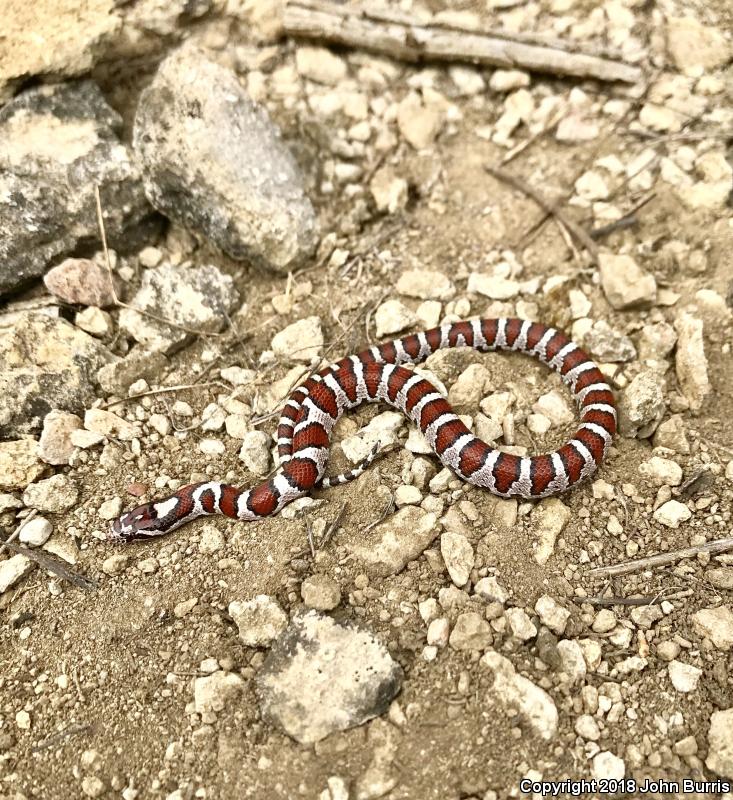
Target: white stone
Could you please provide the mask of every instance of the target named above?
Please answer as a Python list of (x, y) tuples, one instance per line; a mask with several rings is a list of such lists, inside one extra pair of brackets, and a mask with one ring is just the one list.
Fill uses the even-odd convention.
[(534, 560), (541, 565), (546, 564), (553, 552), (557, 538), (571, 517), (571, 510), (557, 498), (547, 498), (536, 504), (530, 515), (533, 530), (536, 535), (537, 540), (534, 546)]
[(682, 693), (688, 693), (695, 690), (702, 675), (702, 670), (696, 667), (677, 660), (672, 660), (668, 665), (668, 671), (670, 679), (675, 689)]
[(409, 187), (407, 181), (393, 172), (391, 168), (385, 167), (375, 173), (369, 184), (369, 188), (378, 210), (382, 212), (394, 213), (406, 206), (409, 198)]
[(245, 682), (238, 674), (231, 672), (217, 671), (210, 675), (196, 678), (194, 682), (194, 702), (196, 713), (200, 714), (220, 712), (239, 696), (245, 686)]
[(484, 81), (480, 73), (474, 68), (458, 65), (450, 66), (448, 71), (451, 78), (462, 96), (470, 96), (478, 94), (484, 91), (485, 87)]
[(603, 479), (598, 479), (592, 483), (592, 492), (594, 499), (602, 499), (613, 500), (615, 496), (615, 492), (614, 487)]
[(377, 337), (381, 338), (398, 333), (416, 324), (417, 318), (413, 311), (398, 300), (392, 299), (384, 302), (378, 307), (375, 313), (375, 318)]
[(398, 106), (397, 117), (398, 127), (403, 138), (416, 150), (421, 150), (431, 146), (443, 127), (445, 119), (443, 111), (435, 105), (425, 105), (416, 94), (412, 93), (406, 96)]
[(405, 271), (400, 276), (395, 287), (397, 292), (406, 296), (426, 300), (439, 300), (443, 301), (452, 299), (455, 295), (455, 288), (449, 278), (444, 273), (420, 268)]
[(495, 679), (489, 691), (489, 697), (504, 706), (508, 715), (518, 714), (538, 736), (547, 741), (553, 739), (557, 732), (558, 718), (557, 709), (551, 697), (542, 689), (523, 676), (517, 673), (512, 663), (505, 657), (494, 651), (488, 651), (481, 659), (481, 665), (491, 670)]
[(600, 738), (600, 731), (597, 722), (594, 717), (588, 714), (583, 714), (576, 719), (574, 726), (576, 733), (580, 736), (589, 741), (598, 741)]
[(625, 776), (626, 770), (625, 761), (609, 751), (601, 751), (594, 756), (592, 761), (591, 776), (597, 780), (622, 780)]
[(708, 375), (708, 363), (705, 353), (703, 335), (703, 324), (702, 320), (686, 313), (679, 316), (675, 321), (675, 326), (678, 336), (675, 363), (677, 377), (681, 388), (690, 405), (691, 411), (699, 411), (704, 401), (711, 392), (711, 387)]
[(312, 316), (300, 320), (291, 324), (274, 336), (271, 343), (272, 349), (276, 355), (288, 360), (309, 363), (320, 356), (324, 342), (320, 318), (316, 316)]
[(657, 456), (654, 456), (639, 466), (639, 471), (642, 476), (651, 482), (655, 486), (678, 486), (682, 480), (682, 469), (675, 461)]
[(474, 550), (471, 544), (463, 534), (447, 531), (441, 535), (441, 553), (452, 581), (459, 587), (463, 587), (468, 582), (474, 563)]
[(399, 508), (406, 505), (418, 505), (422, 500), (422, 493), (417, 487), (409, 484), (403, 484), (398, 486), (394, 493), (395, 505)]
[(519, 640), (524, 642), (534, 638), (537, 634), (537, 629), (523, 609), (517, 608), (511, 608), (506, 610), (505, 615), (510, 629), (513, 636)]
[(491, 76), (489, 83), (490, 88), (496, 92), (508, 92), (516, 89), (525, 88), (530, 85), (530, 76), (527, 72), (516, 70), (507, 70), (497, 69)]
[(609, 609), (600, 609), (596, 614), (595, 618), (592, 624), (592, 630), (598, 633), (606, 633), (611, 631), (616, 625), (616, 615)]
[(257, 430), (249, 430), (244, 435), (241, 448), (239, 453), (239, 457), (250, 471), (254, 474), (261, 477), (267, 475), (270, 470), (270, 449), (271, 439), (269, 435), (263, 431)]
[(113, 413), (102, 409), (94, 408), (86, 411), (84, 417), (84, 425), (87, 430), (106, 436), (124, 441), (129, 441), (140, 435), (140, 431), (138, 427)]
[(542, 595), (535, 604), (535, 610), (539, 616), (541, 622), (556, 634), (561, 635), (564, 633), (567, 622), (570, 616), (570, 612), (548, 595)]
[(331, 576), (323, 574), (316, 574), (306, 577), (301, 586), (301, 596), (306, 607), (322, 611), (330, 611), (336, 608), (341, 600), (341, 593), (339, 585)]
[(697, 611), (692, 617), (693, 630), (699, 635), (709, 639), (716, 648), (726, 652), (733, 648), (733, 611), (728, 606), (723, 605), (712, 608), (707, 608)]
[(575, 183), (575, 190), (579, 198), (587, 202), (607, 199), (610, 195), (610, 190), (603, 176), (597, 171), (591, 170), (586, 172), (577, 179)]
[(267, 647), (288, 624), (287, 616), (278, 603), (276, 598), (266, 595), (258, 595), (252, 599), (245, 601), (233, 601), (229, 604), (228, 612), (238, 627), (240, 639), (249, 647)]
[(681, 523), (691, 519), (692, 513), (686, 505), (673, 499), (666, 502), (654, 511), (653, 516), (655, 520), (668, 527), (677, 529)]
[(30, 572), (36, 563), (24, 555), (20, 554), (16, 554), (5, 560), (0, 563), (0, 595), (14, 585), (23, 577)]
[(478, 612), (469, 611), (459, 614), (449, 638), (449, 643), (454, 650), (484, 650), (492, 644), (491, 626)]
[(576, 683), (584, 679), (587, 671), (584, 653), (579, 643), (576, 640), (564, 639), (557, 643), (557, 650), (561, 663), (563, 672), (567, 674), (571, 683)]
[(560, 426), (570, 423), (575, 419), (575, 415), (566, 398), (559, 391), (552, 390), (539, 397), (532, 407), (535, 412), (542, 415), (550, 420), (553, 425)]
[(613, 308), (620, 310), (636, 307), (647, 307), (655, 301), (657, 288), (654, 276), (641, 269), (631, 256), (607, 253), (599, 253), (599, 268), (602, 286), (605, 296)]
[(53, 531), (53, 526), (50, 521), (42, 517), (38, 516), (25, 523), (22, 528), (18, 536), (20, 543), (35, 547), (39, 547), (46, 543)]
[(448, 643), (450, 631), (450, 627), (449, 620), (444, 617), (440, 617), (431, 621), (428, 627), (427, 636), (427, 641), (428, 645), (433, 645), (443, 649)]
[(486, 601), (487, 603), (498, 602), (504, 605), (507, 601), (508, 597), (508, 593), (504, 587), (502, 587), (494, 576), (487, 576), (479, 580), (475, 585), (474, 590), (474, 594)]
[(200, 452), (207, 456), (214, 457), (223, 455), (226, 451), (226, 446), (220, 439), (204, 438), (198, 441), (198, 448)]
[(488, 275), (483, 273), (471, 272), (468, 278), (467, 291), (481, 294), (495, 300), (506, 300), (516, 297), (520, 289), (520, 285), (517, 281), (499, 276)]
[(708, 733), (708, 753), (705, 763), (708, 768), (716, 774), (729, 779), (733, 778), (733, 708), (714, 712), (710, 718), (710, 725)]
[(318, 47), (301, 46), (296, 49), (296, 68), (299, 74), (318, 83), (330, 85), (336, 85), (346, 77), (347, 69), (345, 62), (326, 48)]

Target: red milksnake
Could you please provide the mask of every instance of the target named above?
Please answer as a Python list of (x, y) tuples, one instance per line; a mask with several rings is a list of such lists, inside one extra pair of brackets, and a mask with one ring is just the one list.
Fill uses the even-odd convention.
[[(366, 402), (384, 402), (404, 412), (422, 430), (441, 462), (464, 480), (500, 496), (536, 499), (563, 492), (597, 470), (616, 432), (616, 413), (612, 391), (589, 356), (561, 332), (543, 325), (514, 318), (455, 322), (379, 345), (343, 359), (313, 375), (292, 392), (284, 408), (277, 431), (280, 466), (271, 478), (249, 490), (213, 481), (184, 486), (169, 497), (142, 505), (114, 520), (108, 538), (123, 542), (162, 535), (200, 516), (218, 513), (241, 520), (256, 520), (279, 512), (284, 506), (319, 486), (331, 486), (357, 478), (374, 458), (375, 451), (353, 470), (335, 478), (324, 478), (332, 428), (343, 412)], [(581, 425), (572, 439), (551, 454), (523, 457), (501, 452), (474, 436), (431, 382), (400, 365), (421, 362), (437, 349), (466, 346), (482, 351), (511, 350), (533, 355), (558, 372), (573, 393), (581, 414)]]

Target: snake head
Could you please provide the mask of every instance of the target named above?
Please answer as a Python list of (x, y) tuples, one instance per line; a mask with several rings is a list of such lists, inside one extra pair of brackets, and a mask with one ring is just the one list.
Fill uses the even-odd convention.
[(141, 505), (122, 515), (113, 521), (110, 526), (107, 539), (115, 543), (125, 543), (138, 539), (158, 535), (166, 530), (161, 524), (161, 519), (157, 511), (155, 503), (150, 502)]

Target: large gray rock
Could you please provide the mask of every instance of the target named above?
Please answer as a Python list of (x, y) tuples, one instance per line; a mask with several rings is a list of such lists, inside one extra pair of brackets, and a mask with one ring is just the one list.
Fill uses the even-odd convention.
[(99, 185), (108, 239), (112, 247), (128, 249), (139, 243), (153, 212), (146, 200), (131, 151), (116, 138), (122, 122), (118, 114), (108, 106), (99, 88), (89, 80), (53, 86), (43, 86), (24, 92), (0, 109), (0, 295), (19, 289), (42, 275), (53, 261), (98, 238), (98, 231), (94, 187)]
[(286, 273), (304, 262), (313, 253), (317, 239), (315, 215), (293, 157), (282, 143), (279, 130), (251, 100), (233, 72), (211, 62), (190, 46), (175, 52), (162, 63), (152, 84), (142, 94), (136, 115), (133, 142), (142, 164), (146, 194), (155, 207), (167, 216), (211, 240), (228, 255), (239, 260), (246, 259), (279, 273)]
[(114, 363), (118, 359), (95, 339), (63, 320), (41, 314), (27, 313), (20, 317), (12, 329), (0, 339), (0, 437), (15, 436), (36, 431), (47, 413), (54, 409), (79, 413), (95, 399), (95, 376), (101, 366)]
[(262, 712), (290, 736), (301, 743), (314, 743), (335, 732), (352, 728), (385, 712), (400, 689), (403, 675), (401, 667), (393, 660), (385, 648), (370, 632), (339, 624), (331, 618), (311, 611), (297, 616), (276, 641), (257, 677), (257, 687)]

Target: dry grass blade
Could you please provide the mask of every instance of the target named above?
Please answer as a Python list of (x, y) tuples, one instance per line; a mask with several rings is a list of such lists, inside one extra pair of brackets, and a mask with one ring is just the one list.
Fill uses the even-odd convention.
[(379, 517), (367, 526), (361, 531), (361, 535), (364, 535), (368, 533), (376, 527), (382, 522), (394, 511), (395, 505), (395, 501), (394, 496), (390, 496), (389, 500)]
[(585, 230), (566, 215), (564, 211), (551, 202), (540, 192), (520, 178), (500, 167), (486, 164), (483, 166), (487, 172), (498, 179), (516, 189), (532, 199), (547, 213), (555, 217), (558, 221), (579, 244), (586, 249), (591, 259), (592, 263), (598, 265), (598, 249), (594, 241)]

